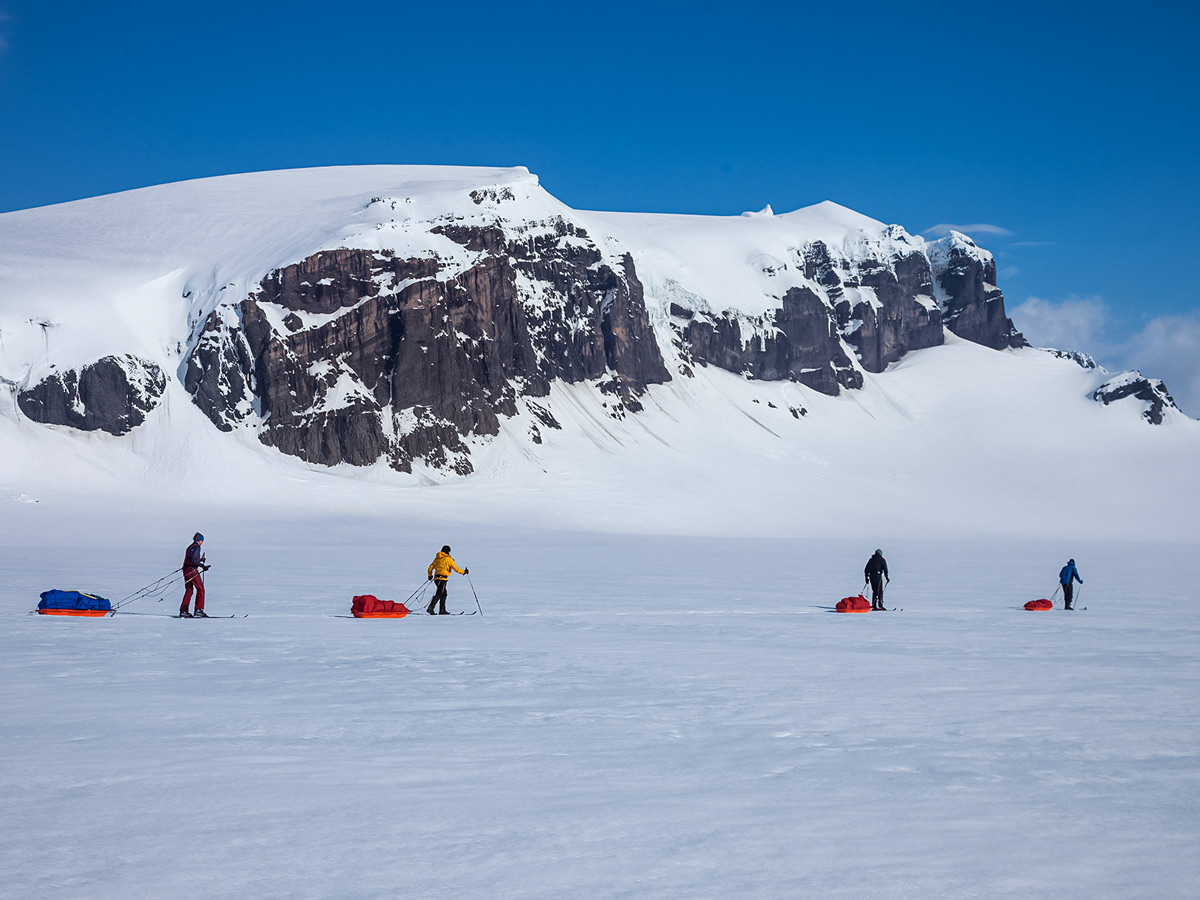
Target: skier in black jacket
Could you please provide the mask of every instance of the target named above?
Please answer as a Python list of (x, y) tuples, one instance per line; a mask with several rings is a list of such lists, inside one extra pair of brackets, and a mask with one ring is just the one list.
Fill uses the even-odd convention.
[(872, 589), (872, 610), (880, 611), (885, 609), (883, 602), (884, 578), (890, 583), (887, 564), (880, 549), (876, 549), (864, 567), (864, 577), (865, 583), (869, 581)]

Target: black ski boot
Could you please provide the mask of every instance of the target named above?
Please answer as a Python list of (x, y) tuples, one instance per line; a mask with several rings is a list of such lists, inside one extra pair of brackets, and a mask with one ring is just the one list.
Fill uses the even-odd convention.
[(182, 609), (179, 612), (179, 618), (193, 618), (192, 614), (186, 610)]
[(197, 609), (192, 617), (197, 618), (208, 618), (207, 614), (201, 609)]

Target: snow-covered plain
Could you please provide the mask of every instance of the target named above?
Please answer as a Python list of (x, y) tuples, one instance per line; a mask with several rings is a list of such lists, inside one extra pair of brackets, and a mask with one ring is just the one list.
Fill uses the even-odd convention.
[[(9, 536), (0, 564), (0, 831), (5, 896), (42, 898), (541, 898), (586, 897), (1191, 898), (1200, 875), (1200, 772), (1195, 547), (1158, 544), (893, 540), (882, 545), (894, 573), (888, 600), (903, 612), (850, 616), (830, 612), (835, 600), (857, 590), (873, 542), (610, 535), (432, 526), (399, 518), (261, 520), (208, 513), (209, 611), (250, 617), (208, 622), (139, 615), (80, 621), (26, 615), (43, 588), (94, 588), (116, 599), (177, 564), (182, 547), (166, 527), (96, 528), (88, 545)], [(400, 599), (419, 586), (429, 557), (446, 540), (470, 571), (485, 615), (372, 621), (346, 618), (353, 592)], [(1025, 613), (1020, 604), (1051, 592), (1065, 558), (1075, 556), (1085, 579), (1078, 612)], [(128, 606), (130, 612), (162, 614), (175, 608), (177, 594)], [(451, 582), (451, 609), (475, 608), (466, 578)]]

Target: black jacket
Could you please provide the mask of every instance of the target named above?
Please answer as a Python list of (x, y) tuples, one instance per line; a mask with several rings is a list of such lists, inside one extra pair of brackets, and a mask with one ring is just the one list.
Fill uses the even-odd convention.
[(889, 578), (887, 564), (885, 559), (881, 554), (875, 553), (868, 561), (864, 569), (864, 577), (869, 579), (873, 576), (878, 577), (879, 573), (885, 577)]

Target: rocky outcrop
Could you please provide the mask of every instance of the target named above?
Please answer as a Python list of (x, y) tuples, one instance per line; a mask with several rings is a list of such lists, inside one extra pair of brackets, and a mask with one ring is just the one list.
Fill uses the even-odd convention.
[(113, 435), (123, 435), (143, 423), (165, 390), (166, 380), (163, 371), (154, 364), (131, 355), (105, 357), (79, 369), (53, 373), (32, 387), (16, 393), (18, 406), (25, 416), (40, 423), (66, 426), (87, 431), (104, 431)]
[(670, 310), (682, 359), (687, 363), (709, 364), (749, 377), (767, 380), (794, 380), (824, 393), (836, 395), (840, 387), (861, 388), (862, 375), (854, 366), (839, 336), (835, 314), (823, 298), (811, 290), (793, 287), (784, 297), (779, 308), (767, 316), (751, 317), (728, 312), (718, 315), (673, 304)]
[(1058, 358), (1071, 361), (1075, 363), (1085, 370), (1092, 370), (1098, 368), (1097, 364), (1094, 359), (1088, 354), (1077, 351), (1070, 351), (1048, 348), (1044, 348), (1044, 351)]
[(1131, 398), (1146, 405), (1141, 415), (1149, 424), (1162, 425), (1167, 410), (1179, 410), (1162, 380), (1144, 378), (1138, 371), (1124, 373), (1107, 381), (1092, 393), (1092, 399), (1105, 405)]
[(941, 295), (941, 305), (946, 326), (958, 336), (994, 349), (1019, 348), (1029, 345), (1006, 314), (1003, 295), (996, 285), (996, 265), (991, 254), (978, 248), (970, 238), (958, 232), (952, 232), (947, 237), (930, 245), (929, 256)]
[(649, 384), (670, 380), (650, 326), (640, 283), (629, 255), (611, 265), (582, 230), (559, 218), (514, 238), (499, 227), (469, 227), (449, 222), (433, 230), (471, 252), (474, 264), (451, 273), (434, 257), (399, 258), (388, 252), (345, 249), (323, 252), (269, 274), (249, 298), (210, 314), (188, 358), (184, 385), (216, 426), (228, 430), (244, 422), (259, 421), (262, 442), (314, 463), (369, 465), (382, 459), (398, 470), (411, 471), (415, 461), (465, 474), (473, 469), (466, 437), (499, 433), (499, 417), (518, 414), (518, 397), (546, 397), (553, 381), (593, 381), (615, 397), (614, 415), (642, 408), (638, 398)]

